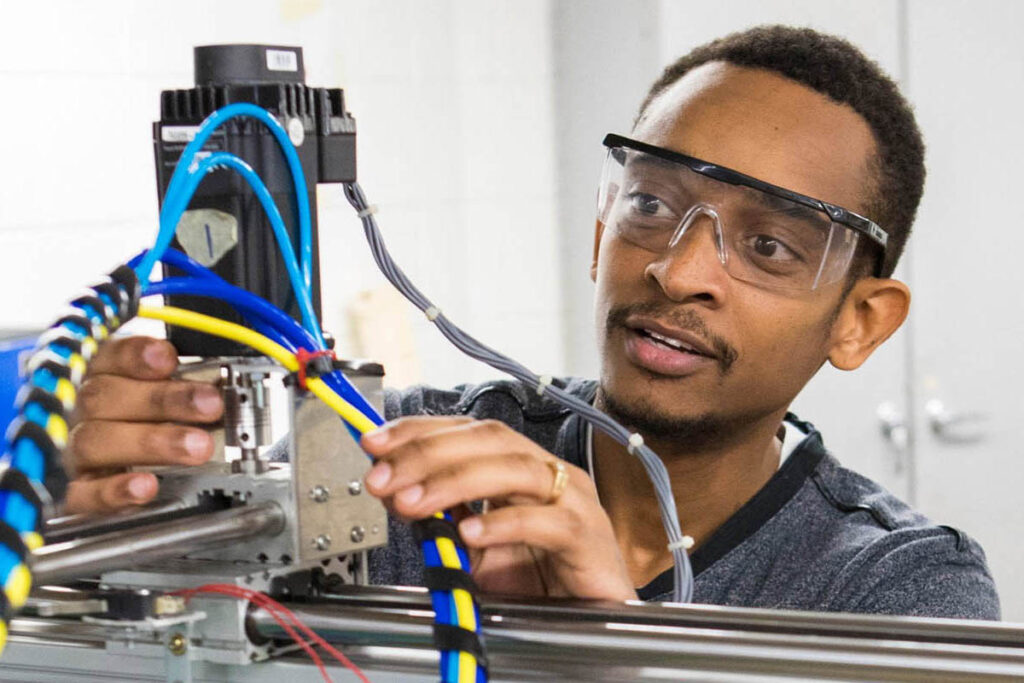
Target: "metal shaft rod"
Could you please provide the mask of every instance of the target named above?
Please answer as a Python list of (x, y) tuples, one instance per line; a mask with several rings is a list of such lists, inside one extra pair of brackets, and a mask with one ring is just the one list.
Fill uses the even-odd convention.
[[(601, 602), (562, 598), (541, 599), (507, 596), (486, 596), (481, 607), (481, 617), (484, 622), (494, 621), (563, 619), (575, 622), (606, 622), (711, 629), (739, 630), (806, 635), (935, 642), (966, 645), (1004, 646), (1024, 649), (1024, 625), (1002, 622), (939, 618), (899, 617), (880, 615), (730, 607), (696, 604), (620, 602)], [(432, 609), (427, 589), (410, 587), (343, 586), (316, 599), (315, 604), (324, 606), (335, 605), (342, 611), (365, 608), (387, 612), (418, 612)]]
[(284, 527), (284, 513), (276, 503), (241, 507), (189, 518), (159, 523), (46, 546), (33, 553), (32, 570), (35, 584), (51, 583), (81, 577), (91, 576), (105, 571), (130, 568), (172, 557), (179, 557), (191, 552), (231, 541), (265, 534), (272, 535), (280, 532)]
[(55, 518), (47, 521), (43, 533), (48, 543), (57, 543), (82, 537), (95, 535), (161, 521), (172, 515), (182, 515), (201, 511), (197, 508), (188, 509), (182, 499), (159, 500), (145, 507), (130, 512), (101, 515), (81, 514)]
[[(728, 630), (672, 626), (656, 618), (640, 623), (619, 622), (614, 611), (606, 611), (602, 620), (580, 621), (558, 609), (535, 611), (516, 607), (517, 618), (483, 617), (493, 680), (544, 681), (556, 679), (602, 681), (706, 680), (746, 680), (779, 679), (910, 681), (928, 679), (950, 681), (1008, 681), (1024, 675), (1024, 650), (1003, 645), (988, 646), (912, 641), (894, 641), (881, 634), (870, 637), (819, 636), (746, 630), (739, 624)], [(431, 635), (431, 611), (415, 609), (349, 607), (333, 602), (329, 604), (289, 604), (296, 617), (327, 640), (344, 646), (352, 661), (371, 669), (429, 672), (436, 662)], [(286, 635), (267, 611), (255, 609), (250, 618), (257, 631), (265, 637), (287, 639)]]

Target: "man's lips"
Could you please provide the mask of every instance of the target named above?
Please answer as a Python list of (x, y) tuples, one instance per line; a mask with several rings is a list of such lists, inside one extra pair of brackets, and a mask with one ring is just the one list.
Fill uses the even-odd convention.
[(717, 355), (704, 341), (689, 331), (673, 329), (655, 321), (641, 321), (630, 320), (626, 326), (627, 336), (625, 346), (626, 355), (635, 364), (655, 374), (671, 376), (683, 376), (688, 375), (709, 364), (717, 363)]
[(625, 326), (632, 331), (677, 350), (708, 357), (714, 359), (719, 357), (718, 353), (700, 336), (691, 331), (670, 326), (655, 319), (639, 316), (632, 316), (626, 320)]

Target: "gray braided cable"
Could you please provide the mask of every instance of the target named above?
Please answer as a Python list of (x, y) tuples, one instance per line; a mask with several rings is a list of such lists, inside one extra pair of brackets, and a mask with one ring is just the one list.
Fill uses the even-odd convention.
[(628, 452), (640, 459), (654, 487), (663, 524), (674, 563), (673, 580), (673, 601), (690, 602), (693, 596), (693, 574), (687, 551), (690, 539), (682, 534), (669, 478), (663, 462), (643, 441), (639, 434), (632, 433), (607, 415), (585, 402), (550, 383), (550, 378), (542, 378), (514, 360), (478, 341), (449, 320), (408, 278), (392, 258), (386, 247), (370, 206), (358, 183), (346, 183), (344, 189), (347, 199), (358, 213), (374, 260), (385, 277), (397, 290), (428, 317), (446, 338), (463, 353), (517, 379), (571, 411), (627, 448)]

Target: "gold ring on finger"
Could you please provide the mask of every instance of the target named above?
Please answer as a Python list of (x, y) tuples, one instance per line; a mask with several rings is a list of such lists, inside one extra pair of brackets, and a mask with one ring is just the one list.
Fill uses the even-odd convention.
[(554, 477), (552, 485), (548, 497), (547, 504), (555, 504), (560, 499), (567, 487), (569, 477), (567, 469), (565, 465), (561, 460), (554, 459), (550, 459), (545, 462), (551, 470)]

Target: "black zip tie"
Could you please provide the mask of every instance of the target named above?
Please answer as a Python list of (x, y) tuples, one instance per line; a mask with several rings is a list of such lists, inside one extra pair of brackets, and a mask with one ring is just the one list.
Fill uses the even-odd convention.
[(461, 589), (466, 591), (475, 597), (479, 590), (478, 586), (469, 574), (461, 569), (427, 566), (424, 570), (424, 583), (430, 590), (437, 590), (450, 591), (456, 589)]
[(447, 520), (434, 517), (430, 517), (425, 519), (416, 521), (411, 524), (411, 528), (415, 539), (419, 544), (425, 541), (433, 541), (439, 538), (447, 538), (453, 541), (457, 547), (465, 549), (465, 545), (458, 534), (457, 529), (453, 523)]
[(467, 652), (477, 660), (478, 665), (486, 669), (489, 664), (481, 641), (477, 633), (454, 625), (435, 623), (433, 627), (433, 642), (436, 649), (441, 650), (450, 650)]

